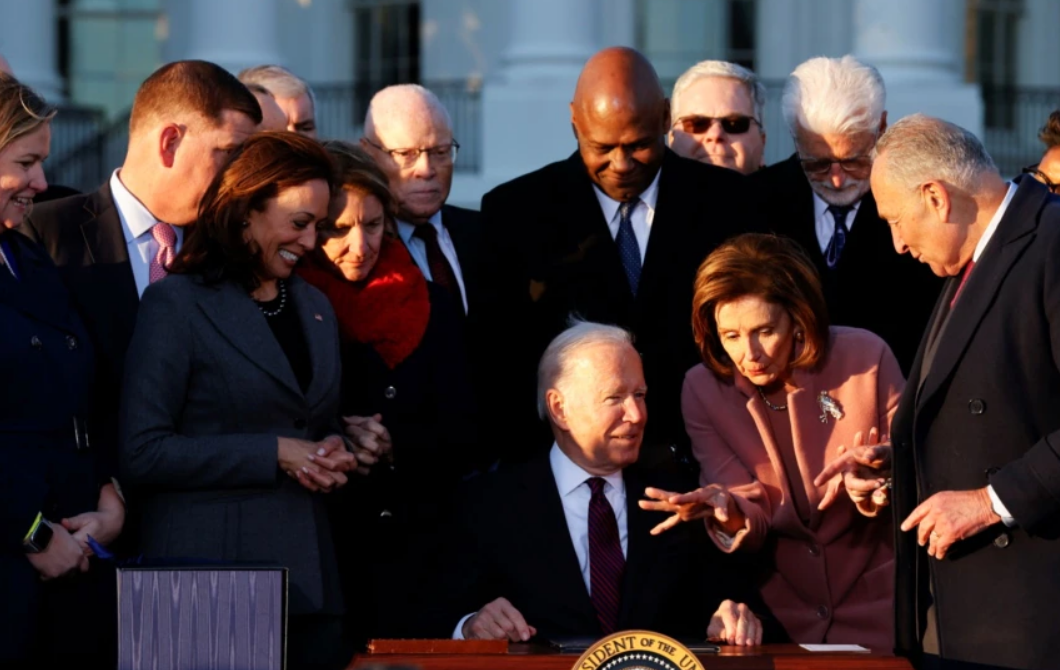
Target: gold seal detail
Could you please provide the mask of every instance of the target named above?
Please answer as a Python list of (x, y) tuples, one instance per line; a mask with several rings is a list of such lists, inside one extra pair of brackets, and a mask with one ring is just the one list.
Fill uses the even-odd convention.
[(703, 666), (695, 655), (679, 642), (662, 634), (641, 630), (629, 630), (615, 633), (600, 640), (587, 649), (574, 665), (572, 670), (702, 670)]

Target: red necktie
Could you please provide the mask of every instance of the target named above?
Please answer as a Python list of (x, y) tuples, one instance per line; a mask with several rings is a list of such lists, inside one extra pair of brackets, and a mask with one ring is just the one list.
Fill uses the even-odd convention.
[(950, 309), (952, 310), (966, 282), (975, 263), (974, 261), (969, 261), (966, 266), (963, 272), (961, 281), (950, 303)]
[(426, 248), (428, 264), (432, 281), (448, 291), (461, 307), (464, 305), (458, 281), (452, 268), (441, 249), (438, 239), (438, 231), (431, 222), (421, 224), (416, 225), (413, 234), (423, 240)]
[(624, 574), (625, 560), (621, 547), (617, 523), (614, 511), (603, 493), (605, 482), (602, 478), (594, 477), (587, 480), (592, 493), (589, 505), (588, 523), (591, 601), (597, 614), (603, 634), (607, 635), (615, 631), (617, 626), (621, 599), (621, 584)]

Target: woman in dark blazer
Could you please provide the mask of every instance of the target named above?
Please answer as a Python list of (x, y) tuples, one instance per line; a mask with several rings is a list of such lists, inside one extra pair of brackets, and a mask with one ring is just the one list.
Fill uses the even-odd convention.
[[(93, 561), (90, 571), (88, 537), (106, 546), (119, 535), (124, 521), (124, 507), (100, 455), (102, 445), (91, 444), (86, 418), (89, 412), (94, 367), (93, 346), (46, 251), (16, 232), (36, 195), (47, 188), (42, 163), (49, 150), (52, 107), (15, 79), (0, 72), (0, 546), (0, 667), (15, 667), (75, 665), (97, 667), (114, 661), (113, 602), (104, 600), (106, 573)], [(48, 644), (52, 639), (63, 639), (62, 645)]]
[(366, 575), (379, 590), (373, 606), (362, 597), (352, 625), (359, 638), (402, 635), (408, 599), (428, 572), (428, 559), (436, 553), (432, 531), (447, 517), (456, 488), (472, 466), (476, 433), (458, 309), (444, 290), (426, 280), (393, 230), (393, 202), (385, 176), (362, 149), (338, 141), (325, 144), (338, 168), (337, 188), (333, 194), (328, 225), (322, 229), (320, 247), (300, 270), (301, 276), (326, 294), (338, 317), (342, 342), (344, 415), (375, 416), (387, 427), (393, 448), (384, 454), (357, 453), (371, 469), (366, 479), (347, 490), (336, 518), (336, 530), (347, 550), (340, 553), (349, 589), (363, 593)]
[(120, 461), (128, 481), (141, 489), (143, 550), (147, 556), (276, 563), (289, 567), (288, 657), (292, 667), (342, 667), (340, 644), (343, 607), (334, 548), (323, 495), (347, 482), (344, 473), (356, 463), (339, 436), (340, 365), (336, 319), (326, 298), (292, 273), (299, 259), (314, 250), (319, 222), (326, 217), (334, 165), (319, 144), (290, 132), (256, 134), (234, 151), (201, 200), (199, 219), (163, 280), (147, 287), (128, 354), (122, 404)]

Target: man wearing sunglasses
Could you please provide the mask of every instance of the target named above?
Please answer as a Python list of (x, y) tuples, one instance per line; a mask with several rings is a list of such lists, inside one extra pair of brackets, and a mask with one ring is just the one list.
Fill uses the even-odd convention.
[(765, 169), (751, 177), (752, 186), (761, 196), (763, 221), (776, 232), (797, 239), (814, 262), (822, 279), (829, 313), (833, 324), (865, 328), (885, 339), (905, 372), (909, 370), (942, 282), (910, 258), (895, 253), (887, 227), (880, 221), (869, 185), (875, 141), (886, 128), (885, 87), (877, 70), (848, 55), (842, 58), (813, 58), (798, 66), (787, 81), (783, 95), (783, 113), (797, 150), (789, 159)]
[(695, 64), (676, 81), (672, 97), (671, 127), (668, 136), (671, 149), (681, 156), (735, 170), (743, 174), (751, 174), (764, 166), (763, 158), (766, 136), (762, 123), (765, 100), (765, 89), (754, 73), (736, 64), (723, 61), (708, 60)]
[(505, 417), (499, 429), (511, 450), (546, 450), (552, 441), (548, 429), (531, 411), (514, 420), (511, 407), (533, 407), (536, 364), (550, 340), (565, 329), (572, 312), (592, 321), (623, 326), (634, 333), (650, 392), (647, 402), (651, 416), (644, 453), (654, 453), (656, 447), (688, 441), (680, 413), (680, 392), (685, 372), (699, 361), (690, 322), (693, 283), (698, 265), (724, 239), (753, 225), (753, 212), (746, 211), (745, 179), (736, 172), (682, 158), (665, 147), (671, 111), (653, 66), (643, 55), (629, 48), (608, 48), (591, 57), (580, 74), (570, 108), (577, 149), (567, 158), (499, 186), (485, 195), (482, 202), (483, 231), (488, 241), (483, 258), (489, 264), (481, 284), (490, 295), (483, 311), (490, 323), (483, 341), (494, 361), (505, 364), (504, 380), (511, 393), (495, 393), (496, 417)]

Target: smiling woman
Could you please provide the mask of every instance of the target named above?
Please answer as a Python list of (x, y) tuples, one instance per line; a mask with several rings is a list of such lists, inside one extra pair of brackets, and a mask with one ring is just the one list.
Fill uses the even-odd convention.
[[(0, 72), (0, 492), (0, 593), (6, 594), (0, 607), (0, 667), (26, 667), (30, 665), (102, 667), (113, 666), (115, 634), (108, 628), (115, 617), (101, 595), (114, 587), (96, 564), (90, 569), (89, 535), (105, 547), (119, 536), (124, 522), (124, 506), (110, 481), (111, 473), (95, 432), (90, 439), (85, 420), (91, 407), (95, 362), (93, 345), (54, 266), (43, 248), (13, 230), (21, 226), (34, 196), (46, 188), (42, 164), (49, 152), (51, 108), (29, 88)], [(64, 645), (48, 644), (48, 636), (63, 634)], [(99, 616), (84, 618), (84, 611), (96, 612)]]
[(217, 561), (244, 561), (284, 565), (289, 571), (288, 657), (292, 667), (343, 667), (341, 640), (342, 595), (333, 588), (338, 571), (326, 508), (322, 495), (344, 486), (355, 459), (346, 449), (339, 420), (340, 378), (338, 331), (334, 313), (324, 296), (292, 273), (301, 258), (316, 248), (317, 227), (326, 217), (335, 166), (318, 142), (285, 131), (256, 134), (233, 152), (207, 190), (200, 205), (198, 220), (165, 278), (150, 285), (144, 293), (127, 359), (121, 418), (120, 464), (130, 485), (142, 487), (142, 549), (147, 555)]

